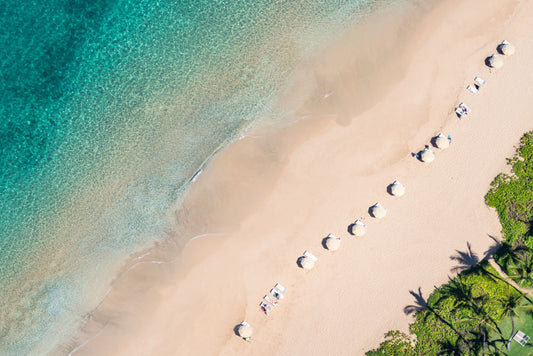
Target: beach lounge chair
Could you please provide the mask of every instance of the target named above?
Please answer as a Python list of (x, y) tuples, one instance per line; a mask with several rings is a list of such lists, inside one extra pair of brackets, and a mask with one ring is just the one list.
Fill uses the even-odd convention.
[(265, 295), (264, 298), (264, 300), (268, 302), (274, 306), (278, 305), (277, 304), (277, 301), (274, 300), (267, 295)]
[(287, 289), (283, 286), (281, 284), (277, 283), (275, 286), (275, 288), (283, 293), (286, 293), (287, 291)]
[(471, 110), (470, 109), (467, 105), (462, 102), (458, 106), (455, 110), (456, 113), (461, 117), (470, 113)]
[(470, 85), (468, 85), (467, 87), (467, 91), (468, 90), (473, 93), (476, 94), (480, 91), (474, 86)]
[(284, 298), (282, 292), (275, 288), (272, 288), (270, 291), (271, 294), (278, 300), (280, 300)]
[(459, 108), (460, 107), (467, 113), (465, 114), (469, 114), (471, 111), (471, 110), (466, 104), (462, 102), (462, 103), (459, 104)]
[(481, 78), (476, 76), (474, 79), (474, 81), (480, 85), (480, 86), (485, 85), (486, 81)]
[(519, 343), (522, 347), (526, 345), (528, 342), (530, 338), (530, 337), (521, 331), (517, 331), (517, 332), (513, 337), (513, 339)]
[(303, 255), (308, 258), (314, 261), (315, 263), (318, 260), (314, 255), (307, 251), (305, 251)]
[(263, 301), (260, 303), (260, 307), (268, 316), (268, 312), (270, 312), (272, 308), (273, 307), (269, 304)]

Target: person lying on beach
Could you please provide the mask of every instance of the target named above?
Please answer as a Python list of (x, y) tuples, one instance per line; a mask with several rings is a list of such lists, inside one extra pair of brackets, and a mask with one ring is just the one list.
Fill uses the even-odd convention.
[(273, 296), (278, 300), (282, 299), (283, 297), (278, 291), (274, 290), (271, 291)]
[(263, 306), (262, 305), (261, 309), (267, 316), (268, 314), (268, 310)]
[(268, 316), (269, 314), (270, 309), (271, 311), (271, 306), (264, 302), (263, 301), (260, 305), (261, 309), (265, 314), (266, 315)]
[(462, 102), (459, 106), (463, 112), (464, 115), (468, 115), (470, 111), (468, 107), (463, 103)]

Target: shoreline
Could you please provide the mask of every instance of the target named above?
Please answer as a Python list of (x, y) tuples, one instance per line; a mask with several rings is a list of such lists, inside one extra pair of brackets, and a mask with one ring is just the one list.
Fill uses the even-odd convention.
[[(379, 95), (378, 104), (363, 110), (352, 102), (344, 103), (345, 113), (356, 112), (357, 119), (334, 118), (324, 119), (319, 109), (331, 110), (331, 103), (319, 107), (307, 106), (303, 112), (319, 116), (296, 123), (273, 141), (265, 127), (226, 147), (205, 167), (193, 186), (178, 220), (185, 221), (187, 229), (201, 231), (207, 236), (189, 242), (181, 257), (172, 254), (181, 248), (171, 241), (150, 251), (150, 259), (175, 260), (125, 274), (116, 282), (111, 294), (94, 314), (93, 325), (88, 324), (79, 341), (102, 325), (113, 324), (73, 354), (95, 354), (103, 350), (126, 353), (136, 350), (134, 340), (144, 340), (145, 351), (215, 353), (287, 354), (296, 350), (325, 350), (335, 341), (339, 353), (364, 352), (380, 343), (376, 329), (406, 328), (409, 317), (388, 313), (395, 308), (388, 307), (371, 320), (382, 325), (366, 325), (371, 332), (358, 330), (369, 338), (359, 343), (344, 339), (353, 329), (334, 336), (323, 327), (341, 324), (345, 326), (361, 319), (361, 311), (346, 301), (372, 299), (349, 286), (357, 276), (343, 271), (361, 268), (348, 253), (353, 253), (361, 260), (369, 259), (368, 251), (378, 251), (391, 229), (425, 251), (430, 245), (399, 224), (411, 217), (401, 211), (434, 196), (424, 179), (438, 180), (434, 173), (472, 171), (465, 161), (458, 163), (450, 156), (473, 148), (463, 142), (470, 138), (479, 144), (479, 105), (497, 97), (492, 82), (504, 82), (506, 73), (519, 59), (526, 61), (525, 35), (508, 38), (518, 46), (518, 52), (498, 73), (490, 73), (477, 56), (488, 55), (500, 40), (496, 27), (482, 36), (477, 32), (462, 44), (451, 44), (463, 56), (437, 55), (439, 46), (449, 45), (449, 34), (435, 35), (446, 29), (437, 26), (431, 33), (438, 39), (414, 51), (411, 58), (400, 61), (408, 67), (398, 81), (408, 88), (420, 91), (409, 97), (397, 83), (385, 95), (377, 83), (372, 94)], [(408, 157), (409, 151), (418, 149), (441, 129), (453, 133), (454, 141), (449, 150), (437, 153), (437, 160), (428, 168)], [(444, 281), (443, 268), (437, 266), (423, 274), (414, 270), (395, 287), (394, 307), (410, 299), (408, 290), (418, 287), (412, 284), (417, 278), (426, 294), (430, 285)], [(277, 281), (289, 288), (289, 294), (267, 320), (261, 315), (257, 304), (270, 285)], [(479, 183), (468, 196), (483, 190), (493, 178), (487, 176), (500, 170), (513, 147), (502, 147), (475, 182)], [(440, 8), (431, 10), (418, 26), (433, 26), (441, 17), (461, 23), (461, 18), (452, 16), (459, 1), (449, 0), (439, 2)], [(496, 215), (487, 209), (475, 216), (475, 228), (466, 229), (471, 233), (488, 228), (490, 233), (499, 234)], [(243, 344), (230, 330), (246, 317), (257, 331), (252, 344)], [(307, 248), (320, 258), (317, 269), (306, 273), (298, 269), (293, 262)], [(370, 232), (359, 241), (347, 235), (345, 228), (358, 216), (364, 216)], [(377, 223), (366, 215), (366, 209), (377, 199), (385, 201), (392, 215)], [(479, 74), (489, 83), (476, 97), (468, 96), (461, 81)], [(320, 239), (330, 232), (344, 239), (342, 249), (330, 255), (319, 246)], [(396, 200), (387, 196), (382, 189), (397, 177), (407, 186), (407, 197)], [(477, 110), (461, 122), (453, 117), (452, 108), (461, 97)], [(494, 13), (504, 16), (493, 1), (476, 20), (470, 31), (486, 25)], [(405, 112), (412, 117), (397, 128), (393, 119), (376, 122), (375, 117), (390, 117), (393, 112)], [(405, 241), (386, 241), (392, 249), (382, 252), (394, 262)], [(442, 245), (452, 251), (459, 248), (466, 231), (457, 231), (460, 237)], [(207, 334), (213, 345), (201, 345), (206, 335), (198, 332), (206, 322), (214, 326)], [(335, 302), (340, 306), (326, 317), (315, 310)], [(481, 0), (462, 5), (462, 16), (472, 13)], [(518, 6), (525, 3), (516, 1), (506, 7), (507, 17), (516, 16)], [(311, 337), (324, 332), (334, 340), (313, 343)], [(368, 268), (377, 275), (380, 286), (386, 285), (387, 273)], [(433, 74), (434, 85), (423, 78), (412, 79), (417, 72)], [(431, 59), (444, 61), (440, 66), (423, 63), (427, 53), (432, 53)], [(300, 322), (313, 325), (309, 335), (297, 330)], [(489, 242), (478, 236), (472, 246), (477, 251)], [(446, 223), (458, 219), (449, 208), (443, 215)], [(367, 290), (376, 303), (367, 313), (378, 310), (379, 295)], [(418, 33), (410, 47), (423, 44), (425, 35)], [(515, 132), (505, 132), (505, 143), (512, 142)], [(340, 300), (324, 295), (327, 290), (337, 292)], [(189, 341), (187, 345), (171, 336), (177, 333)], [(374, 281), (362, 278), (359, 285), (369, 287)], [(451, 264), (438, 255), (435, 261), (444, 266)], [(135, 317), (130, 313), (141, 305), (144, 311)], [(451, 207), (457, 209), (462, 203), (452, 197)], [(476, 200), (468, 205), (479, 209), (484, 203)], [(420, 232), (431, 232), (435, 226), (421, 226)], [(338, 80), (338, 88), (349, 88), (349, 83)], [(465, 183), (464, 177), (450, 175), (457, 182)], [(516, 112), (524, 106), (516, 104), (514, 111), (522, 117), (527, 114)], [(440, 191), (449, 200), (449, 187)], [(168, 320), (171, 312), (180, 320)], [(326, 280), (330, 275), (340, 286)], [(326, 163), (332, 172), (323, 172)], [(358, 146), (346, 148), (354, 140)], [(205, 295), (214, 289), (216, 296)], [(464, 60), (466, 67), (456, 66)], [(286, 336), (276, 330), (287, 330)], [(463, 31), (449, 30), (454, 35)], [(528, 129), (520, 127), (520, 135)], [(208, 237), (218, 233), (216, 240)], [(235, 192), (235, 181), (240, 189)]]

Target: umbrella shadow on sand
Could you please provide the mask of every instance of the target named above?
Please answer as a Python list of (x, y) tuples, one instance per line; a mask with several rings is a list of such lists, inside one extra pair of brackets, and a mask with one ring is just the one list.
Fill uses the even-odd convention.
[(239, 329), (241, 325), (242, 324), (237, 324), (233, 329), (233, 331), (235, 335), (240, 337), (239, 333)]
[(484, 253), (483, 261), (484, 260), (486, 260), (490, 258), (499, 250), (502, 245), (501, 241), (499, 241), (496, 237), (489, 235), (487, 235), (493, 242), (487, 249)]
[(323, 248), (327, 250), (328, 248), (327, 243), (328, 237), (324, 237), (321, 242)]

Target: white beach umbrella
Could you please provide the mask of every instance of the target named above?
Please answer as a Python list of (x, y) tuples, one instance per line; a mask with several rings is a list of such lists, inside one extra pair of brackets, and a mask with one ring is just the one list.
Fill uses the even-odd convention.
[(352, 226), (351, 228), (352, 234), (358, 237), (361, 237), (365, 235), (366, 233), (366, 225), (359, 220), (356, 220)]
[(238, 329), (238, 334), (243, 338), (248, 338), (252, 336), (253, 332), (253, 331), (252, 327), (248, 324), (241, 324)]
[(327, 249), (331, 251), (335, 251), (339, 249), (341, 242), (340, 238), (338, 238), (334, 236), (328, 236), (325, 242)]
[(390, 187), (391, 194), (398, 197), (403, 196), (405, 193), (405, 186), (404, 186), (398, 181), (396, 179)]
[(372, 215), (376, 218), (380, 219), (386, 216), (386, 209), (379, 203), (378, 203), (371, 207), (371, 209)]
[(503, 64), (503, 59), (499, 56), (495, 54), (492, 55), (492, 56), (488, 58), (488, 63), (490, 67), (497, 69), (502, 67), (504, 63)]
[(424, 162), (429, 163), (433, 161), (435, 157), (435, 156), (434, 152), (427, 148), (423, 150), (420, 156), (421, 160)]
[(502, 54), (509, 56), (514, 54), (516, 49), (515, 46), (508, 42), (505, 42), (500, 45), (500, 50)]
[(303, 269), (309, 270), (313, 268), (315, 264), (315, 261), (312, 259), (306, 256), (302, 256), (300, 259), (300, 264)]
[(435, 142), (436, 146), (440, 149), (444, 149), (448, 148), (450, 144), (450, 140), (445, 136), (442, 134), (440, 134), (436, 137)]

